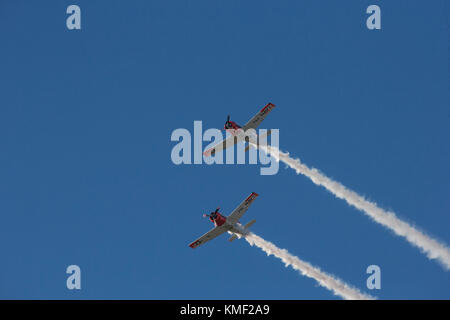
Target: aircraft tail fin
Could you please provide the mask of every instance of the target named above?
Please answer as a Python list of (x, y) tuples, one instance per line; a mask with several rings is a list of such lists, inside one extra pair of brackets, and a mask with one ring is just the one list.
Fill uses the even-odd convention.
[[(229, 239), (230, 242), (234, 241), (235, 239), (240, 238), (243, 236), (241, 235), (233, 234)], [(245, 230), (246, 230), (256, 222), (255, 218), (254, 220), (252, 220), (244, 226)]]
[[(229, 239), (230, 242), (234, 241), (235, 239), (240, 238), (243, 236), (241, 235), (233, 234)], [(249, 227), (253, 225), (256, 221), (255, 219), (249, 222), (244, 226), (245, 230), (248, 230)]]

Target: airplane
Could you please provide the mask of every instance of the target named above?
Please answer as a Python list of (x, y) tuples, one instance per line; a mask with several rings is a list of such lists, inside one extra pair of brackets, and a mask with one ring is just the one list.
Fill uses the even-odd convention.
[[(250, 136), (246, 138), (245, 133), (248, 129), (256, 129), (260, 124), (266, 117), (275, 106), (274, 104), (269, 103), (264, 107), (252, 118), (242, 127), (235, 122), (230, 120), (230, 115), (228, 115), (223, 129), (231, 134), (227, 139), (223, 140), (207, 150), (203, 154), (208, 157), (215, 154), (216, 152), (224, 150), (228, 147), (230, 147), (239, 142), (243, 141), (247, 141), (251, 140), (252, 143), (257, 144), (258, 142), (258, 137)], [(250, 145), (248, 145), (245, 150), (245, 152), (249, 150)], [(270, 130), (267, 131), (267, 136), (271, 134)]]
[(229, 241), (231, 242), (237, 238), (241, 238), (249, 233), (249, 227), (253, 225), (257, 220), (252, 220), (244, 226), (238, 221), (244, 214), (246, 212), (250, 205), (256, 198), (259, 194), (252, 192), (228, 217), (223, 215), (219, 212), (219, 208), (209, 214), (204, 214), (203, 217), (209, 217), (210, 221), (214, 223), (215, 227), (205, 234), (188, 245), (192, 248), (195, 248), (209, 241), (226, 232), (232, 235)]

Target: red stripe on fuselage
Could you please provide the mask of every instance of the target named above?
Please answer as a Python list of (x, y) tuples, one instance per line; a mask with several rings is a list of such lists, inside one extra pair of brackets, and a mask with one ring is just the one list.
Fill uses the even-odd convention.
[(214, 223), (216, 226), (220, 226), (224, 224), (226, 221), (226, 217), (222, 216), (219, 212), (217, 215), (217, 217), (214, 221)]

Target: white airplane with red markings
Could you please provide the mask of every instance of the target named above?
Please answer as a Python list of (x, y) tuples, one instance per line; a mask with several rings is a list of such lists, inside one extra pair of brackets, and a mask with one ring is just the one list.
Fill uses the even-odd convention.
[[(224, 130), (231, 134), (228, 138), (218, 143), (204, 152), (203, 154), (208, 157), (215, 154), (216, 152), (224, 150), (229, 147), (231, 147), (238, 143), (242, 141), (250, 142), (254, 144), (258, 144), (258, 136), (253, 134), (252, 130), (248, 129), (253, 129), (255, 130), (266, 117), (275, 106), (274, 104), (269, 103), (264, 107), (252, 118), (242, 127), (235, 122), (230, 120), (230, 115), (228, 115), (227, 120), (224, 126)], [(245, 150), (245, 152), (249, 150), (250, 145), (248, 145)], [(271, 130), (268, 130), (267, 135), (271, 134)]]
[(204, 214), (204, 217), (209, 217), (210, 221), (214, 223), (215, 228), (211, 230), (190, 244), (188, 245), (192, 248), (196, 248), (196, 247), (209, 241), (226, 232), (232, 235), (229, 241), (233, 241), (237, 238), (245, 237), (244, 236), (251, 232), (247, 229), (256, 222), (256, 220), (252, 220), (244, 226), (239, 221), (242, 216), (246, 212), (250, 205), (258, 195), (257, 193), (253, 192), (228, 216), (225, 216), (219, 213), (219, 208), (209, 214)]

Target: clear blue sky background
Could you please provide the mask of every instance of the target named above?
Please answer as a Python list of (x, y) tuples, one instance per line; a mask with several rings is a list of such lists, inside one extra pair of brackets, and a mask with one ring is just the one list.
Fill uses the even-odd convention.
[[(225, 235), (193, 251), (186, 245), (213, 226), (201, 215), (219, 206), (228, 215), (252, 190), (261, 194), (241, 221), (257, 220), (252, 231), (314, 265), (381, 299), (450, 299), (450, 274), (405, 241), (282, 164), (276, 176), (260, 176), (258, 165), (174, 165), (171, 161), (171, 132), (177, 128), (193, 129), (193, 120), (203, 120), (205, 128), (222, 127), (227, 114), (242, 125), (269, 101), (278, 106), (264, 122), (264, 127), (280, 129), (280, 147), (417, 226), (450, 245), (450, 145), (448, 4), (443, 1), (203, 1), (63, 1), (0, 1), (0, 298), (213, 299), (336, 299), (330, 292), (242, 240), (229, 244)], [(82, 9), (82, 31), (69, 31), (66, 27), (66, 7), (77, 3)], [(82, 271), (82, 291), (69, 291), (66, 287), (66, 266), (78, 264)], [(366, 287), (366, 268), (373, 263), (382, 267), (382, 290), (369, 291)], [(379, 4), (382, 11), (382, 31), (369, 31), (365, 25), (368, 5)]]

